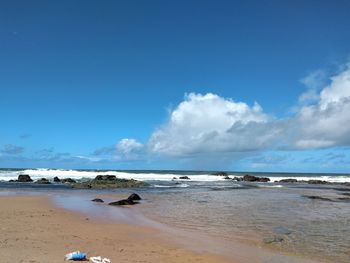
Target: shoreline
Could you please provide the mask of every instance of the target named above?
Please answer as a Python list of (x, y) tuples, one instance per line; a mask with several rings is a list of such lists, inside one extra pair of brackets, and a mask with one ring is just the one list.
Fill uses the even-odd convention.
[[(32, 239), (27, 234), (28, 230), (38, 236), (32, 249), (28, 248), (24, 259), (13, 253), (15, 257), (7, 262), (41, 262), (45, 261), (54, 262), (62, 262), (63, 255), (71, 251), (80, 250), (86, 252), (91, 256), (99, 255), (110, 258), (114, 262), (136, 262), (142, 258), (143, 262), (223, 262), (233, 262), (237, 263), (258, 262), (269, 259), (269, 262), (318, 262), (272, 251), (264, 248), (237, 243), (233, 244), (226, 244), (217, 240), (179, 230), (174, 228), (168, 227), (162, 229), (158, 226), (142, 225), (137, 222), (124, 223), (120, 220), (107, 220), (96, 217), (91, 217), (79, 211), (72, 211), (61, 207), (49, 196), (42, 193), (37, 193), (29, 196), (27, 192), (22, 195), (0, 196), (1, 204), (1, 222), (5, 222), (1, 231), (2, 239), (16, 241), (12, 248), (17, 249), (27, 245)], [(1, 246), (7, 258), (11, 259), (11, 247)], [(6, 231), (9, 227), (17, 229), (14, 234)], [(13, 214), (19, 214), (25, 217), (23, 222), (23, 218), (15, 219)], [(20, 223), (24, 223), (28, 229), (23, 229)], [(29, 261), (29, 257), (34, 257), (34, 261)], [(82, 195), (77, 192), (72, 195)], [(119, 209), (114, 207), (110, 209)]]

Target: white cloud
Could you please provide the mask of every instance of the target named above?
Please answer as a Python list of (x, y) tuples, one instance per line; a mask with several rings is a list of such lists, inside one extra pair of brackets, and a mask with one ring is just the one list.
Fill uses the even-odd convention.
[(333, 146), (346, 145), (350, 145), (350, 67), (348, 66), (344, 71), (331, 78), (331, 83), (320, 92), (320, 99), (317, 104), (302, 107), (297, 117), (297, 124), (300, 128), (299, 140), (296, 141), (296, 146), (303, 149), (306, 148), (323, 148)]
[(293, 117), (286, 119), (277, 119), (267, 115), (256, 102), (252, 107), (242, 102), (238, 102), (210, 93), (204, 95), (191, 93), (170, 113), (169, 120), (152, 134), (148, 143), (150, 152), (162, 155), (179, 156), (189, 156), (277, 149), (314, 149), (350, 145), (350, 67), (348, 66), (340, 73), (330, 78), (329, 85), (316, 92), (324, 76), (319, 72), (303, 80), (314, 93), (306, 93), (300, 97), (302, 101), (318, 99), (312, 104), (301, 106)]
[(199, 154), (211, 152), (229, 152), (253, 150), (259, 148), (272, 138), (273, 131), (265, 132), (258, 137), (251, 137), (253, 129), (261, 130), (270, 120), (268, 116), (264, 114), (261, 107), (256, 103), (251, 107), (244, 103), (226, 99), (210, 93), (204, 95), (200, 94), (190, 93), (185, 98), (171, 113), (168, 122), (153, 133), (149, 141), (149, 149), (154, 153), (178, 156), (183, 155)]
[(118, 153), (123, 155), (126, 156), (138, 153), (144, 147), (143, 144), (140, 143), (134, 139), (128, 139), (126, 138), (121, 140), (117, 143), (116, 148)]

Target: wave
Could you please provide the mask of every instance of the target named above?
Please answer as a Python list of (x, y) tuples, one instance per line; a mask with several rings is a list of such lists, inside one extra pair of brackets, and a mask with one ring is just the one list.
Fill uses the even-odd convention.
[[(44, 168), (39, 168), (37, 169), (9, 170), (0, 170), (0, 181), (16, 180), (19, 174), (27, 174), (34, 180), (42, 178), (52, 179), (56, 176), (60, 178), (70, 178), (78, 180), (83, 178), (92, 179), (99, 175), (114, 175), (118, 178), (133, 179), (143, 181), (174, 181), (183, 183), (188, 180), (178, 178), (185, 175), (189, 177), (191, 182), (220, 182), (226, 181), (224, 177), (210, 174), (194, 173), (188, 174), (173, 172), (166, 173), (154, 171), (155, 172), (129, 171), (117, 171), (113, 170), (107, 171), (79, 170), (50, 169)], [(314, 179), (335, 183), (343, 183), (347, 182), (350, 183), (350, 175), (310, 175), (304, 174), (289, 176), (287, 175), (283, 176), (269, 175), (265, 174), (263, 175), (269, 178), (271, 182), (277, 182), (283, 179), (295, 179), (299, 181), (304, 180), (306, 181)], [(241, 177), (243, 175), (237, 175), (229, 174), (228, 178)]]
[(166, 185), (160, 185), (156, 184), (154, 185), (153, 186), (153, 187), (160, 188), (185, 188), (190, 186), (187, 184), (182, 184)]

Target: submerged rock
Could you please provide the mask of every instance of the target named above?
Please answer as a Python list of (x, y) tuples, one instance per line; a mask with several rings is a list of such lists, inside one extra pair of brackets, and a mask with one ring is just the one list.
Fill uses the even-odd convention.
[(126, 199), (130, 200), (137, 201), (141, 200), (141, 198), (138, 194), (134, 193), (132, 194)]
[(270, 180), (269, 178), (265, 177), (258, 177), (250, 175), (246, 174), (248, 175), (246, 175), (243, 177), (243, 181), (254, 182), (269, 182)]
[(18, 180), (16, 181), (21, 182), (31, 182), (33, 181), (29, 175), (25, 174), (21, 174), (18, 176)]
[(103, 200), (99, 198), (96, 198), (90, 201), (95, 202), (104, 203), (104, 201)]
[(329, 201), (333, 202), (335, 200), (332, 200), (332, 199), (319, 196), (311, 196), (303, 195), (303, 197), (313, 200)]
[(191, 179), (187, 176), (182, 176), (180, 177), (178, 178), (180, 179), (185, 180), (189, 180)]
[(51, 184), (51, 183), (48, 179), (44, 178), (42, 178), (38, 180), (34, 183), (41, 184)]
[(121, 200), (109, 203), (109, 205), (116, 206), (131, 205), (137, 204), (138, 203), (133, 201), (133, 200), (128, 199), (124, 199), (122, 200)]
[(288, 235), (292, 233), (292, 231), (287, 228), (282, 226), (279, 226), (274, 228), (274, 232), (278, 234)]

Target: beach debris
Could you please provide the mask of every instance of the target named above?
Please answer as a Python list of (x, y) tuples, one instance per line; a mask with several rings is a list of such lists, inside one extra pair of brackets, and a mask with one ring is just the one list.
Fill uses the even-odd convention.
[(18, 177), (18, 182), (31, 182), (33, 181), (29, 175), (27, 174), (20, 174)]
[(260, 177), (254, 176), (247, 174), (243, 177), (243, 181), (254, 182), (269, 182), (270, 180), (269, 178), (265, 177)]
[(99, 198), (96, 198), (91, 200), (93, 202), (103, 203), (104, 201), (103, 200)]
[(141, 198), (138, 194), (134, 193), (132, 194), (126, 199), (136, 201), (141, 200)]
[(66, 261), (70, 260), (77, 261), (81, 261), (86, 260), (87, 254), (79, 251), (75, 251), (70, 253), (69, 253), (65, 255), (65, 259)]
[(94, 263), (111, 263), (110, 259), (106, 258), (102, 258), (101, 256), (93, 256), (95, 257), (91, 257), (88, 259)]
[(56, 176), (53, 178), (53, 181), (57, 183), (62, 181)]
[(180, 177), (178, 178), (180, 179), (185, 180), (189, 180), (191, 179), (187, 176), (182, 176)]

